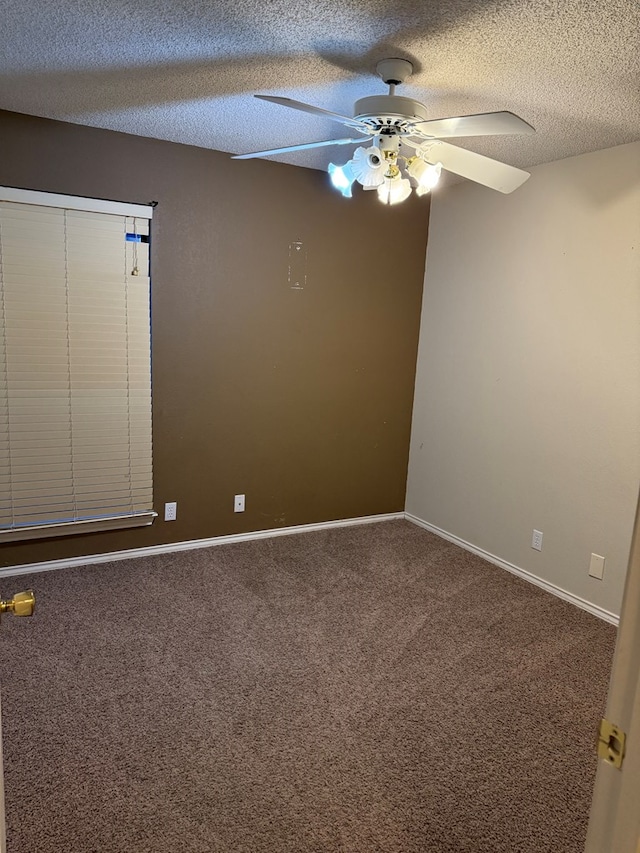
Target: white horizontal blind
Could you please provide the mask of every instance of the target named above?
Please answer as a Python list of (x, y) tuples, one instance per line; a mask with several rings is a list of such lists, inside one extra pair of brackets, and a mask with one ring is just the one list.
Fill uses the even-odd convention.
[(84, 529), (149, 524), (152, 520), (152, 477), (149, 275), (148, 242), (132, 242), (126, 234), (149, 235), (149, 219), (0, 200), (0, 541), (77, 532)]

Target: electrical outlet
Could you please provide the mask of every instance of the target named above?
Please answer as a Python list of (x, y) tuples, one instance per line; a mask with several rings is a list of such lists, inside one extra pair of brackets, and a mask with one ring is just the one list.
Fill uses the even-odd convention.
[(245, 511), (245, 494), (234, 495), (234, 512), (238, 513)]
[(543, 534), (541, 531), (534, 529), (533, 531), (532, 542), (531, 547), (536, 550), (542, 551), (542, 546)]
[(175, 521), (177, 517), (177, 502), (165, 502), (164, 517), (164, 521)]
[(605, 557), (592, 553), (590, 558), (589, 575), (594, 578), (602, 580), (604, 571)]

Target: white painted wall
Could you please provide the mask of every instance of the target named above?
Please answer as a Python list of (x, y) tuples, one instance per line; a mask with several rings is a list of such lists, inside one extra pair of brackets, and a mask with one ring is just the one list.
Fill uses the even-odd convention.
[[(406, 512), (607, 611), (619, 613), (640, 480), (640, 142), (534, 167), (530, 180), (509, 197), (466, 182), (433, 195), (406, 502)], [(587, 577), (591, 552), (606, 556), (604, 581)], [(542, 553), (530, 549), (533, 527), (544, 532)]]

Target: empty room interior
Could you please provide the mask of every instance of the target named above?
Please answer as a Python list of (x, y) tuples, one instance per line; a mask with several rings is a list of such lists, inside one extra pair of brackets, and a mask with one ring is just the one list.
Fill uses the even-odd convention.
[(640, 475), (640, 15), (635, 1), (447, 0), (391, 6), (375, 1), (318, 4), (108, 0), (92, 8), (62, 0), (37, 8), (6, 0), (0, 46), (0, 562), (2, 605), (0, 668), (4, 797), (0, 852), (23, 853), (581, 853), (628, 853), (596, 838), (590, 818), (598, 761), (598, 729), (605, 712), (634, 532)]

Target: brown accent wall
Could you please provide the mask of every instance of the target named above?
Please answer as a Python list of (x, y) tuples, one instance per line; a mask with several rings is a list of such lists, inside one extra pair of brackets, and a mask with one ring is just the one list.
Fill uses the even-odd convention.
[[(154, 495), (159, 518), (148, 528), (4, 545), (0, 561), (4, 566), (285, 526), (403, 510), (429, 209), (427, 201), (412, 198), (396, 208), (384, 208), (373, 193), (356, 192), (348, 201), (330, 188), (324, 173), (265, 161), (235, 161), (219, 152), (0, 111), (0, 181), (2, 185), (135, 202), (159, 201), (152, 224), (152, 304)], [(302, 240), (308, 260), (305, 289), (293, 290), (288, 280), (289, 243)], [(162, 522), (164, 501), (178, 501), (178, 521)], [(246, 493), (246, 513), (233, 514), (233, 495)]]

